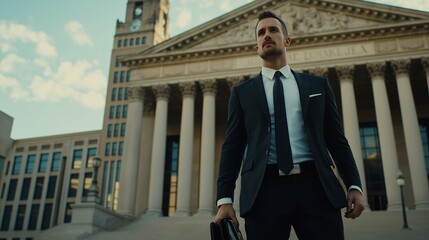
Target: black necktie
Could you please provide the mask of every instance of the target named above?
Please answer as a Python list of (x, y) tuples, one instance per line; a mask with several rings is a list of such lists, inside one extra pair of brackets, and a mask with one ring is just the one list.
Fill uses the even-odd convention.
[(280, 71), (276, 71), (273, 79), (275, 80), (273, 90), (274, 109), (275, 121), (276, 152), (277, 158), (277, 164), (279, 168), (283, 173), (288, 174), (293, 168), (293, 163), (290, 143), (286, 116), (284, 94), (283, 85), (279, 77), (283, 75)]

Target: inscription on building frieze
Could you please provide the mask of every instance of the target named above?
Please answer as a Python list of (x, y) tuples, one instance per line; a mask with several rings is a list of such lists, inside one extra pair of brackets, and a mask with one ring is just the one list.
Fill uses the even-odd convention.
[(294, 51), (289, 51), (288, 55), (288, 59), (293, 63), (299, 63), (319, 61), (328, 60), (333, 60), (349, 58), (365, 56), (374, 55), (375, 53), (374, 45), (371, 42), (366, 44), (353, 45), (341, 46), (327, 47), (323, 47), (316, 49), (310, 49)]

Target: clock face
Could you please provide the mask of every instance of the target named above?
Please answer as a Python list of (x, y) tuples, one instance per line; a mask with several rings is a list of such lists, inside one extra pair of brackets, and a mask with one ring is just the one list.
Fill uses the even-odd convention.
[(135, 8), (134, 12), (135, 16), (140, 16), (142, 13), (142, 8), (140, 7), (136, 7), (138, 8)]
[(133, 20), (130, 26), (130, 30), (132, 31), (136, 31), (140, 28), (141, 24), (140, 20), (136, 20), (138, 19), (134, 20)]

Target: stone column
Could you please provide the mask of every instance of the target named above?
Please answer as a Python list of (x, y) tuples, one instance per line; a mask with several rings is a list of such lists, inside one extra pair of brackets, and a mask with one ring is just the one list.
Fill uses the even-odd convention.
[(399, 210), (401, 207), (401, 201), (399, 188), (397, 185), (396, 180), (398, 173), (398, 160), (391, 114), (385, 82), (384, 76), (385, 70), (385, 62), (367, 63), (367, 68), (371, 76), (377, 123), (379, 135), (384, 175), (388, 205), (388, 210)]
[(118, 208), (117, 212), (124, 215), (134, 216), (136, 192), (137, 177), (137, 173), (139, 162), (140, 138), (141, 126), (143, 111), (143, 107), (144, 89), (141, 87), (134, 87), (130, 89), (129, 102), (129, 110), (126, 123), (125, 141), (121, 173), (121, 186), (119, 190)]
[(405, 60), (398, 60), (392, 61), (392, 66), (395, 72), (400, 103), (401, 113), (405, 138), (408, 159), (410, 168), (411, 178), (416, 209), (429, 209), (429, 189), (422, 142), (418, 120), (409, 76), (410, 59)]
[(356, 104), (356, 101), (353, 83), (354, 67), (352, 66), (339, 66), (335, 68), (340, 81), (342, 106), (343, 120), (345, 135), (348, 140), (354, 156), (356, 163), (358, 169), (360, 174), (362, 184), (363, 196), (364, 203), (367, 209), (369, 209), (367, 200), (366, 187), (364, 164), (362, 155), (362, 151), (360, 138), (359, 123)]
[(425, 71), (426, 75), (428, 90), (429, 93), (429, 57), (422, 57), (421, 60), (421, 62)]
[[(241, 174), (240, 172), (236, 181), (236, 187), (234, 193), (234, 199), (233, 206), (235, 210), (237, 215), (241, 214), (240, 213), (240, 201), (239, 201), (241, 189)], [(231, 91), (233, 87), (245, 81), (243, 77), (230, 77), (226, 79), (230, 90)], [(247, 151), (246, 150), (243, 158), (245, 158), (246, 154)]]
[(177, 209), (175, 215), (178, 216), (189, 216), (191, 212), (191, 199), (192, 177), (193, 148), (194, 132), (194, 120), (195, 86), (195, 82), (187, 82), (185, 83), (180, 83), (179, 86), (183, 97), (181, 121), (180, 137), (178, 169), (178, 178), (177, 201)]
[(211, 215), (215, 212), (213, 211), (214, 201), (214, 175), (215, 141), (215, 98), (217, 91), (217, 81), (213, 79), (214, 80), (209, 80), (201, 81), (200, 84), (204, 95), (203, 100), (202, 126), (201, 139), (201, 154), (200, 161), (201, 159), (200, 173), (199, 204), (198, 215)]
[(167, 124), (169, 89), (169, 87), (166, 83), (161, 85), (157, 85), (152, 87), (154, 93), (156, 97), (156, 106), (154, 130), (152, 154), (151, 159), (151, 164), (149, 192), (148, 210), (146, 215), (153, 216), (162, 216), (163, 188), (164, 178), (165, 156), (166, 146)]

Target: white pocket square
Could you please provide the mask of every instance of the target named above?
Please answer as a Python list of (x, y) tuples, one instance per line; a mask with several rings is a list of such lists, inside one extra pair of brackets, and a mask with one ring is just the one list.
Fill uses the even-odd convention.
[(313, 94), (309, 95), (309, 98), (316, 97), (316, 96), (320, 96), (323, 94), (321, 93), (315, 93), (317, 94)]

